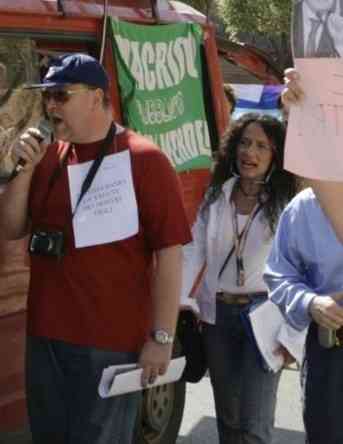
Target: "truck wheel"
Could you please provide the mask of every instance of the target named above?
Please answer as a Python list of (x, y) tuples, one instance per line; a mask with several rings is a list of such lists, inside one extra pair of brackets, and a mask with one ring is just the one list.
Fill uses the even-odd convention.
[(137, 421), (134, 441), (133, 444), (175, 444), (182, 419), (185, 401), (185, 394), (186, 386), (184, 381), (178, 381), (178, 382), (155, 387), (144, 391), (140, 414)]

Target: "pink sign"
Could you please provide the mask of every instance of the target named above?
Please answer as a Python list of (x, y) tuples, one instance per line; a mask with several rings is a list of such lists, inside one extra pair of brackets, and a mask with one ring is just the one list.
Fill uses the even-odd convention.
[(301, 176), (314, 179), (338, 181), (343, 181), (343, 58), (302, 58), (294, 60), (301, 77), (301, 86), (305, 93), (305, 98), (299, 106), (293, 106), (290, 113), (287, 133), (285, 157), (285, 168)]

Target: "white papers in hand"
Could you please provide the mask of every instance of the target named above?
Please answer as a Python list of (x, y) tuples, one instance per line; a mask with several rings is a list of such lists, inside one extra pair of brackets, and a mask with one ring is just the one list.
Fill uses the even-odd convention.
[(278, 306), (271, 301), (268, 300), (250, 311), (249, 316), (256, 344), (262, 356), (269, 367), (272, 371), (276, 372), (282, 368), (283, 364), (283, 359), (281, 355), (274, 353), (281, 345), (286, 348), (291, 355), (300, 363), (302, 359), (305, 343), (307, 333), (307, 329), (303, 331), (299, 331), (290, 326), (284, 318)]
[(302, 362), (305, 345), (306, 338), (308, 329), (302, 331), (298, 331), (288, 324), (284, 322), (281, 327), (279, 332), (278, 339), (279, 343), (283, 345), (288, 351), (296, 360), (299, 364)]
[[(127, 365), (122, 365), (112, 366), (104, 369), (98, 389), (99, 397), (106, 398), (136, 391), (143, 389), (141, 382), (142, 372), (142, 368), (138, 368), (137, 364), (129, 364)], [(181, 378), (186, 362), (184, 357), (172, 359), (166, 373), (162, 376), (158, 376), (153, 384), (149, 384), (148, 388), (177, 381)]]
[(256, 344), (263, 358), (270, 369), (274, 372), (280, 370), (283, 364), (283, 360), (282, 356), (273, 354), (280, 346), (280, 345), (277, 339), (281, 324), (285, 321), (278, 307), (274, 303), (269, 300), (266, 301), (249, 312), (249, 317)]

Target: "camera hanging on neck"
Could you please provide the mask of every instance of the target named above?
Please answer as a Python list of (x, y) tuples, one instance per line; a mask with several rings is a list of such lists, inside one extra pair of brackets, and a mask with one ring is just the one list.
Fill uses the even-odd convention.
[[(65, 254), (65, 236), (63, 230), (54, 230), (52, 231), (43, 229), (45, 230), (35, 230), (31, 236), (28, 249), (30, 254), (55, 257), (59, 259)], [(103, 160), (106, 155), (110, 150), (116, 133), (116, 127), (113, 121), (99, 150), (97, 155), (90, 168), (82, 184), (80, 194), (72, 214), (73, 219), (81, 202), (81, 201), (91, 186), (95, 176), (100, 167)], [(46, 204), (52, 189), (67, 162), (69, 152), (73, 145), (71, 144), (59, 164), (55, 169), (52, 174), (48, 184), (48, 189), (41, 208), (41, 212)]]

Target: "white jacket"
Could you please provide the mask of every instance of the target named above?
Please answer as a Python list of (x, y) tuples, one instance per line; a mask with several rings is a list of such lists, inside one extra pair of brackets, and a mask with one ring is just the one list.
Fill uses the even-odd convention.
[[(215, 324), (215, 296), (218, 289), (218, 276), (221, 268), (233, 244), (233, 233), (230, 197), (236, 179), (232, 178), (223, 184), (222, 192), (218, 199), (204, 211), (199, 211), (196, 221), (192, 229), (193, 241), (183, 248), (183, 280), (181, 302), (182, 306), (187, 306), (200, 313), (201, 320)], [(236, 292), (268, 291), (262, 277), (265, 261), (271, 248), (272, 236), (263, 214), (259, 212), (252, 224), (248, 234), (244, 257), (247, 253), (250, 262), (256, 261), (258, 265), (258, 288), (249, 288), (249, 284)], [(206, 271), (196, 294), (196, 299), (188, 297), (197, 277), (206, 260), (207, 266)], [(247, 276), (250, 270), (246, 265)]]

